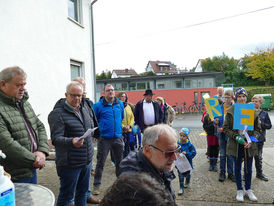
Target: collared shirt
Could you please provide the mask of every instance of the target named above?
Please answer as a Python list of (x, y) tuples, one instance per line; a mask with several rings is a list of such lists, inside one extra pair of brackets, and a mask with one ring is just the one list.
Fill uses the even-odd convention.
[(152, 102), (149, 103), (145, 101), (145, 98), (143, 101), (143, 105), (144, 121), (144, 125), (154, 125), (155, 123), (155, 116), (153, 104)]
[(76, 115), (81, 121), (82, 123), (83, 121), (82, 114), (81, 113), (79, 109), (79, 108), (74, 107), (71, 105), (66, 101), (65, 100), (66, 105), (73, 110)]
[(31, 152), (33, 153), (37, 151), (37, 138), (35, 133), (30, 123), (26, 117), (24, 110), (23, 110), (21, 102), (18, 100), (17, 102), (16, 100), (16, 105), (20, 112), (23, 118), (26, 128), (27, 131), (29, 136), (31, 147)]

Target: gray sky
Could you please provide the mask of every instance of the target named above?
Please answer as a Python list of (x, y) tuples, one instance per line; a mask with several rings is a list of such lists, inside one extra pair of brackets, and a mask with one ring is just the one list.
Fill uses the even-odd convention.
[(144, 72), (147, 64), (149, 60), (155, 60), (170, 61), (180, 68), (193, 68), (199, 59), (210, 57), (224, 53), (231, 57), (239, 58), (259, 48), (265, 48), (269, 46), (274, 46), (274, 0), (193, 0), (189, 1), (183, 0), (98, 0), (94, 5), (95, 52), (96, 64), (96, 73), (101, 73), (102, 70), (107, 70), (131, 68), (135, 69), (139, 73)]

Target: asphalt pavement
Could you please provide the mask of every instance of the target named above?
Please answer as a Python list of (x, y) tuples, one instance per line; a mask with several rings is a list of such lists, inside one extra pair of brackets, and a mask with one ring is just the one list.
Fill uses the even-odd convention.
[[(218, 182), (219, 172), (209, 172), (208, 169), (209, 163), (205, 155), (207, 146), (206, 141), (206, 137), (202, 129), (201, 118), (201, 114), (184, 114), (180, 115), (177, 115), (173, 125), (174, 128), (178, 130), (183, 127), (191, 128), (190, 139), (192, 143), (196, 148), (197, 154), (193, 161), (194, 168), (191, 173), (191, 178), (190, 187), (186, 188), (184, 194), (181, 196), (177, 196), (176, 199), (178, 205), (195, 206), (203, 205), (208, 206), (216, 206), (257, 205), (271, 205), (274, 194), (274, 129), (268, 130), (266, 137), (267, 140), (264, 147), (263, 156), (263, 171), (269, 178), (268, 182), (263, 181), (256, 178), (256, 171), (253, 165), (252, 189), (259, 200), (255, 203), (245, 198), (244, 203), (239, 203), (235, 201), (236, 191), (236, 184), (227, 179), (223, 182)], [(48, 160), (46, 163), (46, 167), (42, 170), (38, 171), (38, 183), (52, 190), (57, 200), (59, 189), (59, 180), (56, 171), (54, 161)], [(115, 169), (112, 165), (108, 156), (103, 173), (102, 184), (100, 189), (101, 193), (98, 197), (102, 198), (108, 187), (110, 187), (115, 180)], [(177, 177), (172, 183), (177, 195), (179, 188), (179, 182)], [(274, 122), (274, 112), (269, 112), (270, 116), (273, 124)], [(93, 182), (93, 176), (91, 176), (91, 187)], [(96, 153), (94, 156), (94, 163), (96, 160)], [(174, 169), (175, 174), (177, 175), (176, 169)]]

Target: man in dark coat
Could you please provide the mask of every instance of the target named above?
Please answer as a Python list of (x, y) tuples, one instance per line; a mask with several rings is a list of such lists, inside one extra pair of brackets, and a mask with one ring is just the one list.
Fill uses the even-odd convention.
[(154, 94), (153, 94), (152, 90), (148, 89), (145, 91), (144, 98), (144, 99), (138, 102), (135, 107), (134, 112), (135, 122), (140, 128), (142, 133), (147, 127), (162, 123), (163, 121), (163, 113), (158, 103), (158, 102), (151, 101)]
[(82, 102), (83, 89), (82, 85), (74, 81), (67, 85), (66, 96), (66, 100), (62, 99), (58, 101), (53, 110), (49, 115), (48, 119), (50, 127), (52, 143), (55, 147), (56, 155), (56, 165), (57, 173), (60, 179), (60, 191), (57, 202), (57, 205), (69, 205), (75, 194), (75, 205), (86, 205), (86, 196), (89, 186), (91, 163), (93, 155), (93, 144), (91, 134), (90, 134), (84, 139), (79, 139), (88, 129), (92, 129), (96, 123), (96, 119), (94, 114), (88, 106), (86, 102)]
[(176, 205), (175, 200), (175, 196), (174, 191), (172, 187), (171, 181), (176, 178), (172, 170), (174, 161), (176, 160), (178, 155), (180, 151), (180, 147), (177, 143), (177, 134), (175, 130), (166, 124), (158, 124), (160, 125), (155, 125), (146, 129), (144, 133), (142, 144), (143, 144), (143, 149), (136, 152), (131, 152), (120, 164), (120, 176), (126, 173), (138, 173), (142, 172), (147, 173), (154, 178), (164, 186), (167, 194), (169, 194), (174, 204), (172, 205)]

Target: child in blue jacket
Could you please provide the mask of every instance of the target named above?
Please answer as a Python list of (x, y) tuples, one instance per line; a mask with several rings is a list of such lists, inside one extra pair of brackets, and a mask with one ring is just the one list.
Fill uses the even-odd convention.
[[(193, 168), (192, 160), (195, 156), (196, 154), (196, 150), (194, 146), (193, 146), (188, 138), (190, 132), (188, 128), (182, 128), (180, 131), (180, 137), (178, 141), (178, 143), (181, 147), (181, 153), (183, 153), (185, 155), (189, 162), (192, 168)], [(190, 176), (190, 171), (189, 171), (182, 173), (178, 170), (179, 182), (180, 189), (178, 193), (178, 195), (182, 195), (184, 191), (184, 188), (187, 188), (190, 182), (191, 174)], [(184, 185), (184, 179), (186, 176), (186, 181)]]

